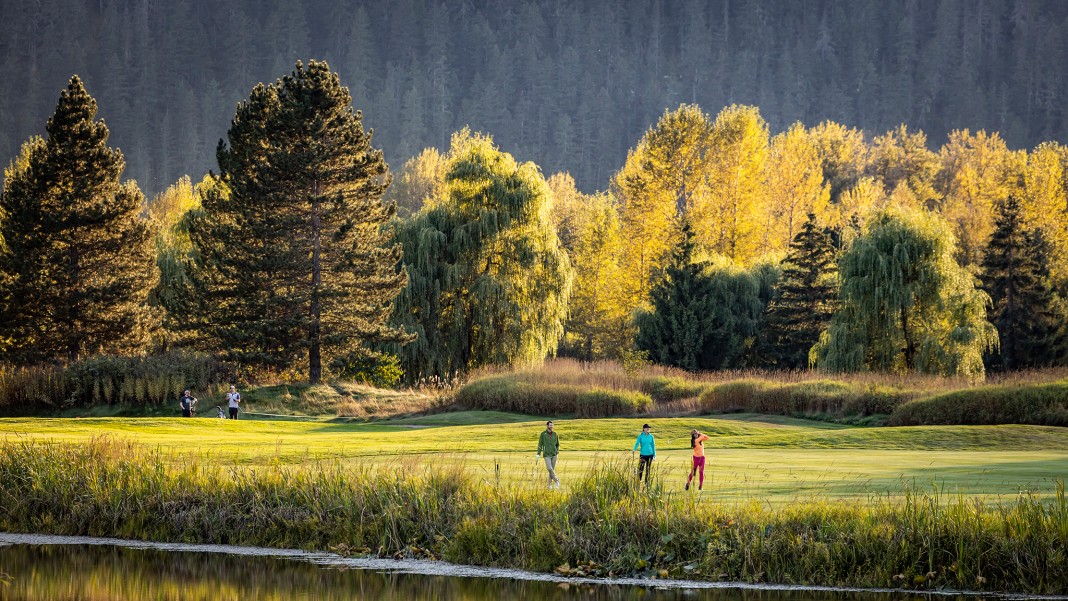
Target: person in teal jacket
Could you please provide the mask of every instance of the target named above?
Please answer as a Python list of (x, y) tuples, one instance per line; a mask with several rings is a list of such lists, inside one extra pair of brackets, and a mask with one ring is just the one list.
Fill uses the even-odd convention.
[(656, 455), (655, 446), (655, 441), (649, 424), (644, 424), (642, 428), (642, 433), (638, 435), (632, 453), (632, 458), (635, 451), (640, 451), (638, 471), (638, 479), (641, 480), (644, 472), (645, 480), (647, 485), (651, 468), (651, 464)]

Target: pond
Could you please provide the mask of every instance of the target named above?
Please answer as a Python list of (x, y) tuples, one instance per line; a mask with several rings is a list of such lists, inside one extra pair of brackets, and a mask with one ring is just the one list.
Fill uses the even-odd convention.
[[(569, 579), (518, 571), (474, 568), (437, 562), (345, 558), (330, 554), (243, 547), (142, 543), (104, 539), (6, 534), (0, 532), (0, 601), (106, 601), (295, 600), (346, 600), (485, 601), (503, 599), (619, 601), (630, 600), (655, 601), (681, 600), (694, 601), (911, 600), (931, 597), (894, 592), (767, 589), (692, 582), (623, 580), (613, 582)], [(938, 595), (934, 599), (979, 599), (960, 595)]]

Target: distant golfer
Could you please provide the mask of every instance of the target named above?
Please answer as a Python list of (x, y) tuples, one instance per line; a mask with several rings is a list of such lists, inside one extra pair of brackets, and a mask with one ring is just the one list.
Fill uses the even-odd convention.
[(559, 436), (554, 430), (554, 425), (551, 420), (546, 423), (546, 430), (540, 434), (536, 456), (536, 461), (539, 456), (544, 458), (545, 463), (548, 474), (548, 484), (549, 488), (559, 488), (560, 482), (555, 472), (559, 448)]
[(648, 485), (649, 476), (651, 471), (651, 466), (656, 454), (655, 447), (655, 441), (649, 424), (644, 424), (642, 428), (642, 433), (638, 435), (632, 453), (632, 458), (635, 451), (640, 451), (639, 463), (637, 475), (640, 482), (644, 470), (645, 481)]
[(231, 385), (229, 391), (226, 396), (228, 402), (229, 414), (229, 419), (237, 420), (238, 418), (239, 408), (241, 400), (241, 396), (236, 390), (236, 386)]
[(691, 446), (693, 449), (692, 468), (685, 486), (685, 490), (689, 490), (693, 478), (695, 474), (699, 469), (699, 483), (698, 490), (702, 490), (704, 477), (705, 459), (703, 443), (710, 437), (694, 429), (691, 432)]
[(179, 400), (182, 412), (182, 416), (187, 418), (192, 417), (198, 399), (192, 396), (190, 390), (185, 390)]

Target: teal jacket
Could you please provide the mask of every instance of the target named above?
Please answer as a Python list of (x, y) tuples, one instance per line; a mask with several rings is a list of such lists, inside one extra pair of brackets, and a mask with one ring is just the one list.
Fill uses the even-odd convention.
[(650, 433), (641, 432), (637, 438), (633, 450), (638, 450), (640, 447), (640, 454), (643, 456), (656, 456), (654, 436)]

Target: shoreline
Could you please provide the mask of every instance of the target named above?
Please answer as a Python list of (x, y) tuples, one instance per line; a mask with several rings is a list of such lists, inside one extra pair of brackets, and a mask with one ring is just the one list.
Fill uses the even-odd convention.
[(137, 550), (152, 550), (181, 553), (206, 553), (253, 557), (266, 557), (308, 562), (326, 568), (338, 567), (427, 576), (443, 576), (461, 578), (490, 578), (573, 584), (703, 590), (722, 589), (761, 591), (881, 594), (894, 593), (922, 596), (948, 597), (966, 595), (992, 599), (1043, 601), (1066, 601), (1068, 595), (1035, 595), (964, 590), (918, 590), (895, 588), (873, 588), (749, 583), (745, 582), (715, 582), (692, 580), (624, 577), (620, 578), (571, 577), (519, 569), (486, 567), (423, 559), (394, 559), (374, 557), (349, 557), (329, 552), (251, 546), (161, 542), (105, 537), (0, 532), (0, 546), (16, 545), (39, 546), (111, 546)]
[(458, 466), (429, 466), (421, 470), (361, 469), (320, 462), (296, 469), (255, 469), (169, 462), (161, 452), (105, 441), (79, 445), (26, 442), (0, 446), (0, 531), (95, 536), (118, 541), (195, 541), (211, 548), (294, 549), (336, 552), (337, 558), (411, 558), (450, 562), (431, 566), (485, 566), (514, 578), (517, 570), (572, 582), (605, 582), (659, 586), (672, 581), (708, 583), (701, 586), (800, 586), (817, 590), (888, 590), (915, 593), (956, 591), (1036, 597), (1068, 594), (1068, 557), (1057, 551), (1068, 547), (1068, 499), (1060, 482), (1054, 499), (1045, 500), (1032, 493), (996, 503), (906, 489), (902, 500), (876, 499), (868, 502), (816, 501), (769, 508), (757, 503), (727, 506), (667, 496), (658, 477), (647, 487), (639, 485), (624, 463), (597, 464), (561, 494), (487, 482)]

